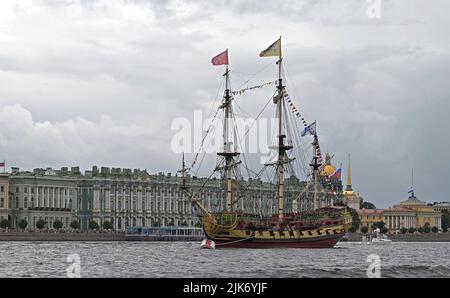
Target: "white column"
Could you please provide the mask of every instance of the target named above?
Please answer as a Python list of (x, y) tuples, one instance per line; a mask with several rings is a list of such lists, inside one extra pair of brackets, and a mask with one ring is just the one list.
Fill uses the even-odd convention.
[(47, 203), (48, 189), (47, 187), (43, 187), (42, 190), (41, 203), (41, 207), (47, 207)]
[(99, 212), (100, 206), (100, 189), (98, 187), (94, 187), (93, 192), (93, 211), (95, 212)]
[(42, 207), (42, 202), (41, 202), (43, 199), (43, 192), (42, 194), (43, 190), (42, 187), (38, 187), (37, 190), (36, 206), (38, 207)]
[(70, 197), (69, 192), (70, 194), (69, 188), (65, 188), (64, 193), (64, 202), (65, 208), (69, 208), (69, 199)]
[[(58, 188), (58, 208), (63, 208), (64, 206), (62, 201), (64, 196), (63, 189), (64, 188)], [(63, 219), (64, 218), (61, 218), (61, 222)]]
[[(53, 196), (54, 198), (53, 191), (53, 187), (48, 187), (48, 202), (47, 207), (52, 208), (53, 206)], [(50, 220), (50, 218), (47, 219)]]
[[(72, 199), (72, 210), (78, 210), (78, 195), (77, 188), (73, 188), (68, 190), (69, 192), (69, 198)], [(72, 189), (72, 195), (71, 197), (70, 193)]]
[(142, 212), (142, 187), (140, 186), (138, 186), (137, 193), (137, 210), (138, 212)]
[(117, 188), (116, 188), (113, 194), (114, 200), (115, 210), (118, 210), (119, 209), (118, 196)]
[(60, 208), (60, 189), (61, 188), (57, 187), (55, 189), (55, 208)]
[(105, 212), (109, 213), (111, 212), (111, 208), (110, 204), (111, 198), (110, 194), (111, 192), (109, 188), (105, 188), (104, 190), (105, 194)]

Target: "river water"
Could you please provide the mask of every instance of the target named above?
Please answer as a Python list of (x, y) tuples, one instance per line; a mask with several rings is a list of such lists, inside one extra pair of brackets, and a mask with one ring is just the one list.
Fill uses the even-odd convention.
[(367, 260), (368, 256), (375, 254), (379, 256), (381, 277), (450, 277), (450, 243), (409, 243), (395, 242), (385, 245), (361, 245), (357, 243), (347, 242), (340, 244), (335, 249), (233, 249), (201, 250), (198, 242), (0, 242), (0, 277), (67, 277), (67, 268), (73, 263), (67, 262), (67, 257), (76, 253), (79, 257), (80, 277), (119, 277), (123, 278), (136, 277), (225, 277), (279, 278), (286, 277), (366, 277), (368, 268), (370, 264)]

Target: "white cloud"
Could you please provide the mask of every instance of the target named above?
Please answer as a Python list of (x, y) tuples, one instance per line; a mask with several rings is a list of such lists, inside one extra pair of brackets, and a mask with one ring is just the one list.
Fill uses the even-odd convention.
[[(135, 125), (121, 125), (113, 121), (110, 117), (103, 115), (96, 121), (90, 121), (80, 117), (59, 122), (34, 122), (31, 112), (17, 104), (12, 106), (5, 106), (0, 109), (0, 146), (3, 158), (7, 160), (9, 165), (18, 165), (28, 168), (36, 166), (51, 166), (80, 165), (87, 168), (94, 164), (109, 164), (134, 166), (138, 167), (140, 160), (140, 167), (150, 167), (154, 157), (160, 158), (157, 148), (161, 149), (161, 141), (158, 137), (154, 137), (146, 128)], [(139, 155), (139, 159), (134, 158)]]

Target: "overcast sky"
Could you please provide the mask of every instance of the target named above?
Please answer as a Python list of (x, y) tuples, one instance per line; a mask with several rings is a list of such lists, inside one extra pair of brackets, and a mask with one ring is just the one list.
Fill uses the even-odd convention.
[[(230, 48), (230, 61), (233, 72), (232, 86), (237, 88), (250, 78), (249, 86), (273, 79), (276, 71), (271, 58), (259, 58), (257, 54), (281, 35), (291, 97), (308, 120), (317, 120), (323, 150), (334, 154), (334, 164), (345, 163), (349, 152), (352, 156), (353, 186), (363, 197), (381, 207), (388, 207), (406, 198), (411, 179), (410, 171), (414, 167), (416, 194), (425, 201), (450, 201), (450, 85), (450, 0), (382, 0), (379, 18), (364, 0), (223, 1), (67, 0), (1, 0), (0, 5), (0, 160), (6, 159), (7, 165), (27, 169), (78, 165), (85, 169), (95, 165), (147, 169), (151, 172), (166, 171), (174, 172), (179, 166), (179, 156), (171, 152), (172, 120), (178, 117), (192, 118), (195, 109), (202, 110), (206, 116), (217, 98), (223, 68), (211, 66), (210, 59), (226, 48)], [(258, 99), (246, 96), (240, 105), (256, 117)], [(271, 87), (256, 92), (262, 105), (272, 93)]]

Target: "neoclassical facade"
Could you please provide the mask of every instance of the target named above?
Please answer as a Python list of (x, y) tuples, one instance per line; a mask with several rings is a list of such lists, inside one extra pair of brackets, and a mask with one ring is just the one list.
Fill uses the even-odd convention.
[(9, 179), (9, 208), (8, 212), (12, 227), (18, 227), (19, 219), (25, 219), (28, 224), (28, 228), (32, 229), (36, 227), (36, 222), (40, 219), (46, 220), (48, 228), (53, 227), (53, 223), (57, 220), (62, 222), (64, 228), (68, 228), (72, 220), (75, 219), (77, 206), (76, 202), (77, 180), (69, 175), (64, 175), (56, 172), (51, 169), (37, 169), (32, 172), (20, 172), (14, 167)]
[(430, 228), (437, 227), (440, 231), (442, 227), (441, 221), (442, 215), (441, 211), (435, 210), (435, 206), (430, 206), (425, 202), (419, 200), (412, 194), (407, 200), (403, 201), (399, 204), (387, 209), (361, 209), (359, 213), (361, 221), (361, 227), (366, 226), (371, 232), (373, 224), (382, 221), (389, 230), (389, 233), (400, 233), (401, 229), (404, 228), (408, 229), (413, 228), (417, 229), (421, 227), (429, 226)]
[(99, 172), (94, 166), (93, 171), (88, 171), (78, 182), (78, 207), (77, 214), (80, 220), (82, 228), (86, 228), (91, 219), (102, 225), (106, 221), (111, 222), (115, 230), (124, 230), (132, 226), (166, 226), (171, 225), (178, 226), (183, 225), (192, 226), (197, 223), (196, 215), (189, 201), (180, 200), (181, 194), (178, 178), (161, 174), (152, 176), (145, 171), (102, 167)]
[[(143, 170), (100, 167), (95, 166), (82, 174), (78, 167), (64, 167), (59, 170), (47, 169), (36, 169), (31, 172), (14, 168), (9, 178), (8, 213), (13, 227), (17, 227), (21, 219), (27, 220), (29, 229), (34, 229), (39, 218), (45, 220), (50, 229), (56, 220), (63, 221), (63, 228), (69, 228), (71, 221), (78, 220), (82, 229), (88, 229), (90, 221), (95, 221), (101, 226), (107, 221), (112, 223), (115, 230), (125, 230), (130, 227), (141, 226), (195, 226), (199, 223), (197, 213), (188, 199), (184, 197), (181, 190), (182, 178), (175, 175), (160, 173), (152, 175)], [(236, 208), (245, 212), (264, 215), (275, 214), (277, 206), (276, 194), (277, 190), (275, 184), (264, 182), (259, 179), (234, 181), (234, 200)], [(211, 212), (224, 210), (224, 189), (221, 179), (211, 179), (186, 177), (187, 184), (195, 194)], [(313, 204), (311, 200), (305, 200), (304, 197), (312, 197), (311, 193), (301, 198), (297, 197), (307, 185), (293, 176), (285, 180), (286, 198), (286, 212), (309, 210)], [(322, 192), (318, 196), (319, 206), (333, 205), (337, 197), (331, 193)]]
[(9, 174), (3, 173), (1, 174), (0, 175), (0, 221), (4, 219), (8, 219), (9, 199), (8, 201), (9, 195)]
[(414, 191), (407, 200), (400, 202), (399, 207), (407, 208), (414, 211), (416, 215), (416, 227), (423, 227), (427, 225), (431, 227), (436, 226), (441, 231), (441, 221), (442, 215), (441, 211), (437, 211), (433, 206), (429, 206), (426, 202), (420, 200), (415, 196)]

